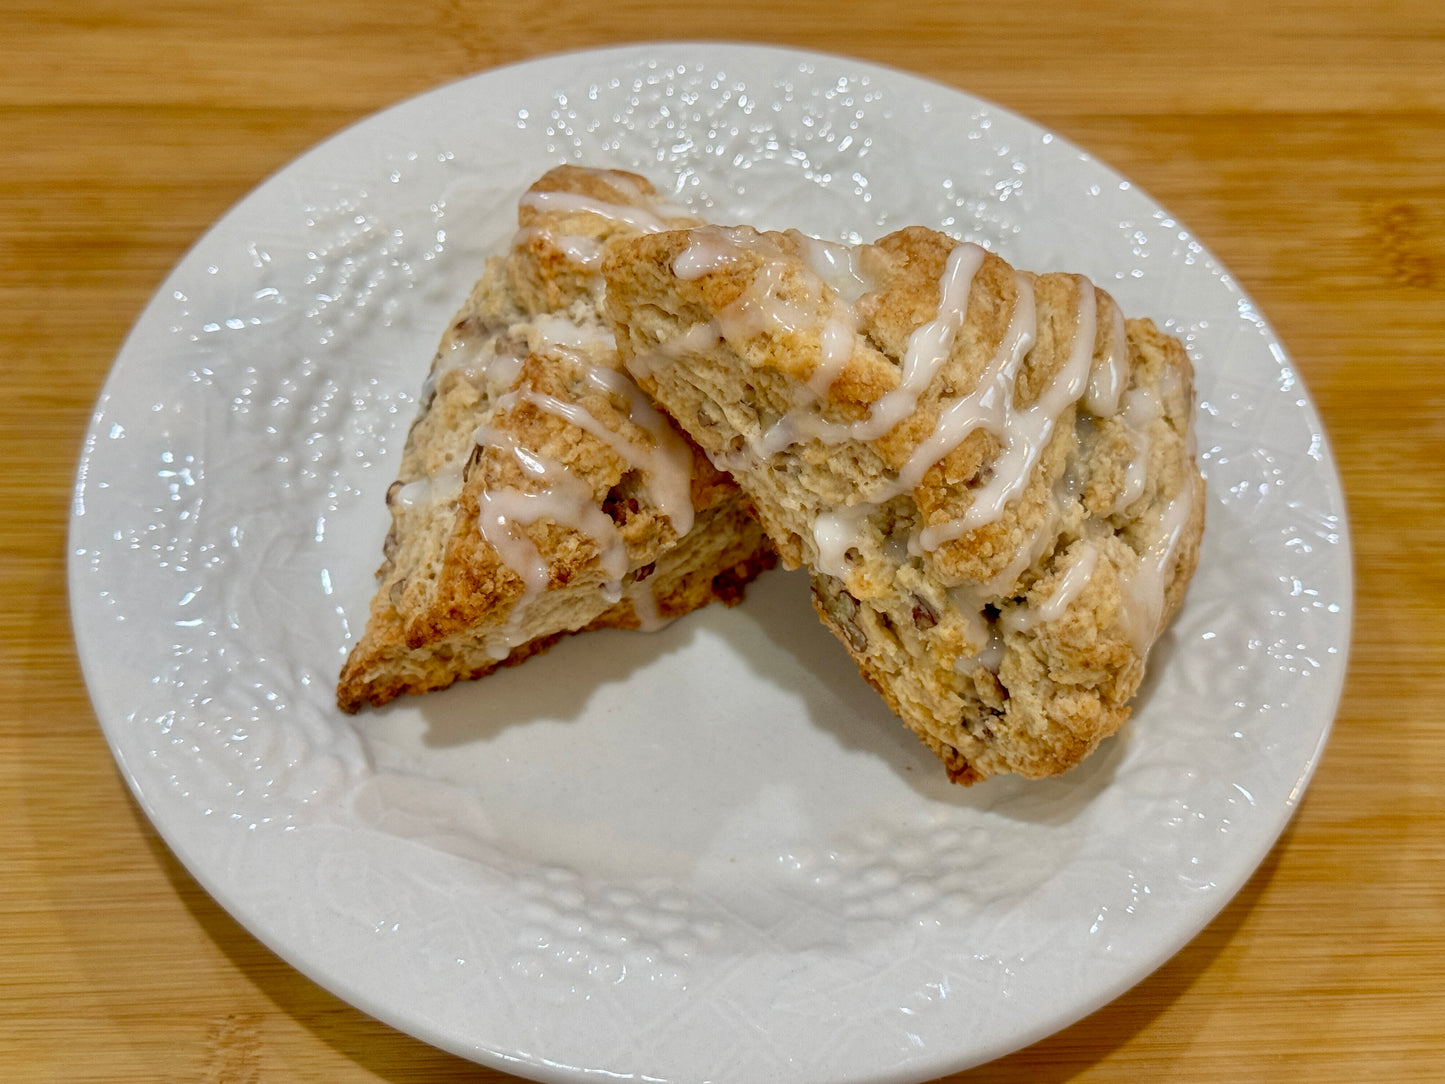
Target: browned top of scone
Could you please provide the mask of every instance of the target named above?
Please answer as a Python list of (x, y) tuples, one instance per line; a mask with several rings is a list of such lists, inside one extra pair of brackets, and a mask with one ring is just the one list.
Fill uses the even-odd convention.
[(1005, 771), (1051, 775), (1075, 763), (1124, 720), (1152, 641), (1180, 600), (1197, 558), (1204, 497), (1192, 451), (1192, 368), (1181, 344), (1146, 320), (1126, 321), (1111, 296), (1077, 274), (1020, 272), (993, 253), (919, 226), (900, 230), (869, 246), (831, 246), (798, 234), (706, 227), (634, 238), (616, 245), (603, 264), (609, 309), (624, 362), (711, 457), (738, 477), (784, 560), (812, 570), (819, 612), (890, 704), (965, 781)]
[[(536, 493), (549, 483), (526, 476), (508, 442), (537, 453), (586, 487), (599, 506), (619, 486), (627, 488), (629, 467), (606, 440), (518, 395), (529, 393), (580, 409), (592, 423), (628, 444), (649, 445), (656, 439), (631, 420), (628, 397), (598, 386), (588, 373), (619, 368), (609, 331), (600, 318), (601, 260), (605, 244), (642, 228), (697, 224), (695, 218), (673, 214), (646, 179), (630, 173), (561, 165), (538, 179), (519, 200), (519, 229), (503, 260), (493, 261), (444, 337), (433, 368), (431, 408), (419, 419), (403, 466), (425, 477), (460, 474), (460, 490), (450, 503), (451, 525), (440, 548), (433, 544), (432, 568), (388, 588), (412, 647), (445, 638), (465, 627), (503, 623), (523, 588), (520, 574), (481, 536), (476, 522), (484, 495), (504, 488)], [(551, 584), (564, 585), (597, 568), (598, 546), (583, 532), (544, 518), (517, 528), (545, 555)], [(643, 564), (677, 537), (670, 524), (647, 503), (644, 486), (641, 502), (633, 495), (614, 508), (632, 557)], [(691, 458), (696, 496), (706, 504), (732, 484), (700, 455)], [(476, 439), (484, 421), (491, 441)]]
[[(610, 329), (601, 313), (601, 262), (606, 245), (637, 232), (697, 224), (698, 220), (665, 201), (645, 178), (620, 171), (561, 166), (541, 177), (519, 200), (517, 231), (504, 255), (494, 256), (442, 337), (388, 502), (393, 518), (370, 620), (341, 678), (340, 701), (353, 704), (407, 684), (387, 668), (434, 666), (424, 652), (486, 657), (594, 619), (614, 605), (621, 581), (647, 574), (700, 513), (739, 499), (736, 487), (657, 410), (621, 371)], [(751, 531), (740, 557), (753, 560), (760, 542)], [(735, 529), (732, 516), (712, 516), (708, 521)], [(566, 601), (540, 602), (553, 592), (566, 594)], [(518, 602), (529, 598), (528, 614), (519, 616)], [(721, 544), (698, 554), (732, 552)]]
[(554, 168), (533, 183), (519, 201), (518, 230), (507, 253), (506, 265), (510, 286), (523, 310), (529, 313), (561, 311), (582, 298), (594, 296), (601, 287), (600, 268), (602, 250), (610, 241), (635, 235), (640, 231), (685, 228), (701, 222), (678, 206), (666, 202), (647, 179), (631, 172), (564, 165)]
[[(646, 360), (670, 325), (707, 324), (730, 310), (745, 309), (761, 275), (769, 278), (769, 303), (750, 302), (754, 310), (773, 306), (785, 319), (724, 320), (717, 331), (747, 370), (760, 426), (797, 414), (836, 427), (856, 423), (904, 384), (911, 337), (938, 314), (945, 266), (959, 244), (952, 238), (924, 227), (910, 227), (857, 250), (856, 262), (868, 288), (847, 306), (854, 328), (846, 357), (824, 389), (809, 386), (824, 365), (826, 329), (838, 309), (840, 297), (809, 261), (801, 235), (707, 228), (635, 237), (614, 249), (604, 267), (623, 360), (633, 359), (641, 383), (651, 391), (669, 376), (664, 365), (655, 372)], [(983, 253), (968, 285), (965, 320), (957, 330), (943, 361), (892, 424), (859, 430), (857, 435), (805, 437), (787, 450), (790, 456), (856, 465), (848, 472), (849, 496), (880, 492), (938, 430), (942, 413), (962, 397), (975, 392), (1008, 334), (1020, 289), (1029, 290), (1036, 317), (1033, 348), (1024, 355), (1011, 391), (1018, 410), (1026, 413), (1060, 376), (1075, 335), (1083, 280), (1071, 274), (1021, 275), (993, 253)], [(933, 547), (940, 574), (951, 581), (983, 583), (1003, 571), (1020, 537), (1039, 528), (1046, 490), (1063, 466), (1063, 447), (1043, 449), (1044, 469), (1001, 514)], [(927, 527), (966, 517), (1006, 435), (981, 425), (935, 460), (906, 486)], [(681, 278), (672, 271), (679, 258), (715, 233), (731, 247), (729, 259), (694, 277)], [(1096, 355), (1101, 360), (1119, 346), (1112, 321), (1095, 319), (1102, 332)], [(716, 443), (717, 430), (703, 427), (692, 434), (709, 452), (725, 458), (730, 449)], [(783, 542), (784, 556), (803, 561), (809, 545), (802, 537)], [(1090, 291), (1101, 314), (1113, 306), (1104, 291)], [(1069, 415), (1054, 428), (1061, 440), (1073, 424)], [(670, 315), (658, 321), (648, 305)]]
[[(483, 536), (479, 525), (487, 495), (502, 491), (525, 494), (545, 493), (550, 479), (531, 474), (509, 449), (512, 441), (538, 460), (564, 471), (584, 489), (582, 499), (615, 524), (631, 569), (649, 563), (678, 539), (678, 530), (652, 497), (642, 473), (616, 450), (615, 441), (594, 434), (522, 397), (495, 408), (486, 421), (490, 434), (485, 443), (477, 444), (466, 466), (457, 508), (457, 523), (447, 543), (443, 566), (449, 573), (434, 584), (408, 585), (418, 598), (405, 593), (397, 608), (408, 614), (407, 639), (415, 646), (487, 623), (501, 624), (525, 588), (523, 577)], [(565, 359), (533, 354), (523, 361), (515, 388), (578, 407), (617, 440), (649, 447), (656, 440), (631, 417), (626, 400), (590, 385), (585, 369)], [(600, 584), (614, 578), (601, 569), (599, 539), (561, 515), (548, 515), (529, 523), (515, 525), (547, 565), (546, 589), (566, 586), (588, 576)], [(688, 443), (688, 496), (694, 511), (735, 493), (734, 485)]]

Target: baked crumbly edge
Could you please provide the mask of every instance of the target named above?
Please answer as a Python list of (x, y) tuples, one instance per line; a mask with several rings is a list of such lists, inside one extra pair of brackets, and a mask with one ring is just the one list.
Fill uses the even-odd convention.
[(965, 784), (1005, 772), (1040, 778), (1067, 771), (1122, 725), (1142, 680), (1149, 649), (1182, 600), (1198, 559), (1205, 489), (1193, 457), (1193, 370), (1182, 344), (1147, 320), (1125, 320), (1111, 297), (1078, 275), (1019, 273), (998, 256), (917, 226), (865, 246), (837, 246), (796, 234), (703, 227), (630, 239), (611, 250), (603, 265), (608, 309), (622, 358), (639, 382), (747, 493), (785, 565), (810, 569), (817, 612), (895, 713), (941, 758), (951, 779)]
[(601, 307), (600, 261), (607, 246), (640, 230), (698, 222), (669, 204), (642, 177), (617, 171), (559, 167), (531, 186), (519, 203), (519, 229), (506, 253), (494, 256), (440, 341), (387, 503), (393, 517), (366, 626), (339, 674), (336, 701), (345, 712), (480, 677), (544, 650), (566, 634), (600, 628), (652, 628), (714, 600), (735, 603), (744, 584), (776, 560), (736, 486), (660, 414), (623, 373)]

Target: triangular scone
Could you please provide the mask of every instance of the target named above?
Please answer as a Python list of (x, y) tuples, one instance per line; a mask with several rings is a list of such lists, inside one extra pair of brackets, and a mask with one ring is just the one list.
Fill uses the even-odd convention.
[(441, 341), (387, 502), (393, 519), (366, 628), (339, 675), (337, 702), (347, 712), (480, 676), (541, 651), (568, 632), (607, 627), (651, 627), (716, 600), (736, 602), (744, 584), (776, 560), (734, 483), (714, 468), (621, 370), (611, 333), (602, 316), (600, 262), (605, 247), (620, 237), (697, 222), (664, 202), (644, 179), (630, 174), (562, 166), (540, 179), (519, 201), (520, 228), (507, 254), (494, 257)]
[(1076, 764), (1125, 720), (1151, 645), (1179, 605), (1196, 562), (1204, 514), (1203, 485), (1192, 456), (1192, 367), (1180, 343), (1146, 321), (1125, 321), (1112, 298), (1078, 275), (1019, 273), (997, 256), (925, 228), (908, 228), (861, 248), (830, 244), (799, 235), (707, 226), (631, 239), (610, 250), (603, 268), (619, 351), (639, 382), (747, 493), (786, 565), (810, 568), (817, 611), (895, 712), (942, 758), (952, 779), (965, 784), (1004, 772), (1048, 777)]

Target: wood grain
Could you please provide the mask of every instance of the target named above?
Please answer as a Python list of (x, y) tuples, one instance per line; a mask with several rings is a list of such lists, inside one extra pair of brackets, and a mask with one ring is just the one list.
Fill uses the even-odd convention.
[(174, 861), (128, 793), (97, 728), (71, 644), (63, 571), (71, 473), (93, 402), (129, 326), (171, 265), (222, 211), (305, 148), (366, 113), (455, 77), (540, 54), (646, 38), (730, 38), (857, 54), (964, 88), (1037, 119), (1132, 177), (1202, 237), (1256, 298), (1291, 351), (1325, 420), (1350, 501), (1358, 593), (1353, 659), (1332, 742), (1291, 828), (1240, 895), (1176, 957), (1113, 1004), (1040, 1044), (950, 1081), (1439, 1080), (1445, 1054), (1445, 414), (1445, 6), (1431, 0), (1374, 3), (1132, 0), (1099, 7), (1055, 0), (1009, 5), (801, 0), (684, 7), (645, 0), (570, 3), (322, 0), (238, 3), (0, 2), (6, 59), (0, 73), (0, 509), (0, 705), (0, 1062), (9, 1081), (508, 1081), (372, 1021), (281, 963), (217, 907)]

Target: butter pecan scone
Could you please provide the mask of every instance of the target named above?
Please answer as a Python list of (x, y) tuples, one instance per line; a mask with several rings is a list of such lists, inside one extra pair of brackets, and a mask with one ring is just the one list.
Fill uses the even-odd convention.
[(980, 247), (916, 226), (854, 248), (798, 235), (706, 226), (634, 238), (611, 249), (602, 265), (618, 348), (629, 370), (710, 456), (739, 481), (786, 565), (810, 569), (816, 610), (897, 715), (942, 759), (951, 778), (965, 784), (1005, 772), (1040, 778), (1068, 770), (1125, 722), (1151, 646), (1180, 603), (1195, 565), (1204, 515), (1203, 483), (1194, 463), (1192, 369), (1182, 345), (1146, 320), (1125, 320), (1112, 298), (1079, 275), (1022, 273)]
[(519, 201), (519, 229), (507, 253), (493, 258), (439, 345), (387, 504), (393, 517), (367, 625), (339, 676), (337, 702), (346, 711), (478, 677), (541, 651), (569, 632), (607, 627), (650, 628), (716, 599), (736, 603), (745, 583), (776, 560), (732, 481), (714, 468), (622, 371), (609, 327), (602, 316), (600, 263), (607, 244), (634, 234), (696, 224), (697, 220), (666, 204), (645, 180), (627, 173), (560, 167), (539, 180)]

